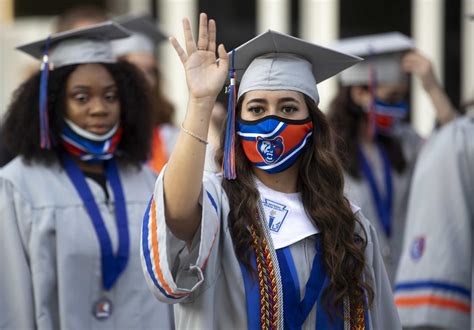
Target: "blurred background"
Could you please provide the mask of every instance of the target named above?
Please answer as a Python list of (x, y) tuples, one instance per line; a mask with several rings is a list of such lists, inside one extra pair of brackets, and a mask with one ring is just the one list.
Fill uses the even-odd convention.
[[(15, 89), (32, 71), (39, 69), (39, 63), (14, 49), (18, 45), (44, 37), (55, 30), (58, 15), (76, 6), (95, 6), (105, 11), (109, 17), (130, 13), (148, 13), (157, 19), (162, 29), (170, 35), (175, 35), (182, 41), (181, 18), (187, 15), (195, 25), (199, 12), (207, 12), (210, 17), (216, 19), (218, 27), (218, 41), (224, 43), (228, 51), (269, 28), (286, 33), (323, 45), (328, 45), (338, 38), (393, 31), (399, 31), (414, 38), (420, 51), (431, 59), (439, 80), (446, 90), (454, 105), (459, 109), (474, 99), (474, 21), (467, 20), (467, 14), (474, 13), (474, 0), (366, 0), (362, 1), (346, 0), (257, 0), (253, 1), (235, 0), (46, 0), (39, 1), (22, 0), (0, 0), (0, 118), (4, 112)], [(187, 99), (187, 91), (181, 65), (171, 46), (165, 41), (159, 48), (157, 59), (163, 76), (163, 88), (176, 107), (175, 121), (180, 122), (184, 116)], [(434, 126), (434, 111), (430, 102), (417, 81), (413, 81), (411, 89), (412, 123), (421, 135), (427, 136)], [(321, 109), (326, 109), (336, 90), (337, 79), (330, 79), (320, 85)]]

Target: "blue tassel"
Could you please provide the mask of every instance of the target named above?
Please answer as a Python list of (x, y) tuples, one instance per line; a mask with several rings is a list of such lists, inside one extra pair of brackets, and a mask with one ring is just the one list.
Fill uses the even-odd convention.
[(229, 74), (230, 84), (228, 88), (228, 116), (227, 120), (225, 142), (224, 151), (223, 170), (225, 179), (232, 180), (236, 179), (235, 160), (235, 119), (236, 113), (235, 109), (236, 105), (236, 74), (234, 66), (234, 50), (232, 50), (231, 55), (231, 68)]
[(49, 58), (48, 56), (51, 37), (48, 37), (45, 46), (43, 53), (43, 58), (41, 66), (39, 105), (40, 134), (40, 148), (49, 150), (51, 147), (51, 143), (49, 133), (48, 103), (48, 87), (49, 65)]

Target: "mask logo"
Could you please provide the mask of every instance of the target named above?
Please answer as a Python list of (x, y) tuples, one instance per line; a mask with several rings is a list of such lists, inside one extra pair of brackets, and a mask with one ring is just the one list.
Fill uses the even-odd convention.
[(273, 139), (266, 139), (261, 137), (257, 137), (257, 150), (262, 157), (266, 164), (272, 164), (278, 161), (283, 154), (284, 150), (283, 138), (280, 136), (278, 136)]

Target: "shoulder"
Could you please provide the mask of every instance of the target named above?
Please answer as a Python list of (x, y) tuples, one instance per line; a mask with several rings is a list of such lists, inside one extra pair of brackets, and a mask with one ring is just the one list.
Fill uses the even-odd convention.
[(63, 182), (61, 179), (64, 174), (61, 167), (56, 163), (50, 165), (46, 165), (35, 162), (27, 163), (23, 157), (19, 156), (15, 158), (4, 167), (0, 169), (0, 183), (3, 185), (8, 185), (10, 189), (19, 193), (24, 198), (34, 204), (34, 201), (44, 201), (49, 194), (47, 193), (59, 188), (63, 188)]
[(357, 220), (355, 231), (355, 233), (361, 236), (362, 237), (367, 239), (367, 243), (371, 243), (372, 241), (372, 234), (375, 230), (370, 222), (364, 215), (360, 207), (350, 201), (349, 201), (353, 214), (356, 216)]

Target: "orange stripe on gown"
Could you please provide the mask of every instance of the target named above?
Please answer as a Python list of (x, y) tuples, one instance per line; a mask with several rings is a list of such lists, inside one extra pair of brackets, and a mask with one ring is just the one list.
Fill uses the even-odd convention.
[(166, 163), (168, 159), (167, 151), (166, 146), (161, 136), (160, 131), (160, 127), (156, 126), (153, 130), (151, 152), (151, 157), (149, 162), (149, 166), (157, 173), (159, 173)]

